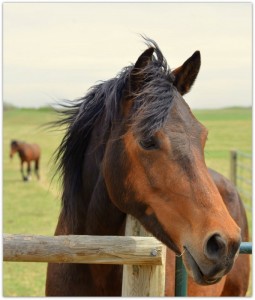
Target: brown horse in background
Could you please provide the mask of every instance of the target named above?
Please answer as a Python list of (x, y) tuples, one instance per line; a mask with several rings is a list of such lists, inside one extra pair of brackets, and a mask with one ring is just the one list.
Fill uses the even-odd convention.
[[(28, 143), (15, 140), (12, 140), (10, 146), (10, 158), (12, 159), (13, 155), (17, 152), (18, 152), (20, 158), (21, 164), (21, 172), (23, 180), (26, 181), (30, 180), (31, 172), (31, 162), (35, 160), (35, 166), (34, 170), (38, 180), (40, 179), (39, 172), (39, 162), (41, 153), (40, 148), (37, 144), (28, 144)], [(27, 165), (27, 176), (25, 176), (23, 166), (26, 161)]]
[[(166, 285), (165, 294), (171, 297), (174, 293), (173, 284), (175, 255), (183, 254), (183, 260), (189, 276), (188, 295), (226, 296), (244, 296), (247, 290), (249, 275), (249, 257), (245, 256), (238, 256), (240, 242), (248, 240), (248, 230), (245, 210), (234, 186), (221, 175), (207, 169), (204, 158), (204, 149), (208, 133), (206, 129), (194, 116), (182, 96), (188, 92), (196, 79), (200, 68), (200, 54), (198, 50), (180, 67), (171, 72), (157, 44), (147, 38), (148, 49), (142, 53), (134, 65), (124, 68), (117, 77), (94, 86), (84, 98), (64, 105), (63, 114), (65, 118), (56, 124), (67, 126), (66, 133), (56, 153), (56, 157), (63, 184), (62, 207), (55, 235), (124, 235), (126, 215), (130, 214), (137, 218), (145, 228), (168, 247), (166, 266)], [(48, 264), (46, 287), (46, 296), (120, 296), (122, 283), (122, 265), (67, 264)]]

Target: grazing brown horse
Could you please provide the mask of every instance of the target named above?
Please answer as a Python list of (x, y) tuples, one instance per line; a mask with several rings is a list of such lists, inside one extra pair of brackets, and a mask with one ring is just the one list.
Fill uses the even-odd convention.
[[(12, 140), (10, 146), (10, 158), (12, 159), (13, 155), (17, 152), (18, 152), (20, 158), (21, 164), (21, 171), (22, 177), (24, 181), (28, 181), (30, 179), (31, 173), (31, 162), (35, 160), (35, 173), (39, 181), (40, 176), (39, 175), (39, 162), (41, 153), (40, 148), (37, 144), (28, 144), (28, 143), (15, 140)], [(26, 161), (27, 165), (27, 176), (25, 176), (23, 166)]]
[[(249, 273), (249, 262), (246, 256), (237, 257), (241, 240), (246, 241), (248, 237), (246, 215), (240, 199), (235, 189), (228, 180), (221, 175), (207, 169), (204, 158), (204, 149), (207, 137), (207, 130), (194, 116), (182, 96), (189, 91), (195, 80), (200, 68), (200, 54), (198, 50), (180, 67), (171, 72), (157, 44), (153, 40), (146, 39), (148, 49), (142, 53), (134, 65), (124, 68), (117, 77), (94, 86), (84, 98), (64, 105), (66, 109), (62, 111), (66, 117), (56, 124), (67, 126), (67, 131), (56, 153), (56, 158), (63, 183), (62, 206), (55, 235), (124, 235), (126, 215), (131, 214), (141, 222), (145, 228), (168, 247), (166, 273), (166, 295), (173, 295), (174, 257), (182, 253), (185, 266), (189, 275), (189, 295), (245, 295), (247, 289)], [(121, 296), (122, 267), (116, 265), (65, 264), (49, 264), (47, 272), (46, 295), (51, 296)]]

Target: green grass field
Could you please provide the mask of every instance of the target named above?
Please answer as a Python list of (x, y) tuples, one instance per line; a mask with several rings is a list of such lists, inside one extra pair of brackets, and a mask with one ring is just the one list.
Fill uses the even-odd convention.
[[(56, 119), (56, 115), (48, 109), (41, 109), (37, 110), (29, 109), (14, 109), (4, 111), (3, 116), (3, 232), (7, 233), (26, 234), (53, 235), (58, 217), (60, 203), (59, 199), (60, 187), (56, 180), (50, 181), (53, 173), (51, 169), (52, 163), (50, 159), (54, 151), (59, 144), (63, 132), (51, 132), (39, 127), (45, 123)], [(213, 110), (198, 110), (194, 112), (195, 116), (209, 129), (209, 136), (205, 152), (207, 165), (216, 170), (229, 177), (229, 150), (236, 149), (251, 153), (252, 145), (252, 109), (236, 108), (231, 109)], [(5, 262), (3, 265), (3, 296), (44, 296), (46, 264), (40, 263), (19, 263)], [(9, 146), (11, 139), (23, 140), (40, 144), (42, 149), (41, 172), (41, 180), (37, 181), (34, 176), (30, 182), (22, 182), (20, 172), (19, 159), (16, 155), (11, 162), (9, 156)]]

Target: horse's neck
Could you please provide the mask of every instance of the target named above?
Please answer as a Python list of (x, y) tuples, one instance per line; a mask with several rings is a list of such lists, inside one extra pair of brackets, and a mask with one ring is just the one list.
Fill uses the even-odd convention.
[(20, 158), (24, 157), (24, 147), (23, 149), (22, 145), (19, 144), (17, 150), (18, 155), (19, 153)]
[(125, 214), (120, 211), (117, 207), (113, 205), (109, 197), (101, 169), (102, 161), (104, 156), (106, 141), (109, 138), (106, 131), (102, 136), (102, 129), (105, 126), (99, 122), (92, 131), (89, 145), (84, 156), (83, 169), (83, 197), (86, 203), (85, 214), (86, 221), (85, 222), (85, 234), (96, 235), (121, 235), (124, 231), (123, 227), (125, 222)]
[(69, 224), (69, 220), (61, 213), (56, 234), (72, 234), (107, 235), (121, 235), (124, 231), (123, 227), (125, 222), (125, 214), (115, 207), (110, 200), (101, 170), (102, 161), (103, 159), (109, 132), (105, 129), (104, 118), (102, 117), (95, 125), (91, 133), (87, 147), (83, 157), (82, 170), (82, 189), (75, 195), (71, 195), (67, 183), (66, 186), (66, 193), (63, 194), (69, 202), (71, 200), (77, 204), (75, 209), (76, 213), (74, 220), (75, 226)]
[[(79, 198), (73, 200), (78, 202), (75, 224), (75, 227), (70, 226), (67, 219), (63, 216), (63, 211), (60, 215), (58, 225), (55, 233), (56, 235), (65, 234), (92, 235), (122, 235), (124, 234), (126, 214), (122, 213), (117, 207), (113, 205), (108, 195), (104, 180), (99, 169), (93, 169), (93, 172), (89, 172), (89, 169), (85, 168), (84, 173), (85, 173), (83, 181), (84, 182), (83, 191)], [(93, 160), (89, 160), (91, 164)]]
[(18, 149), (22, 149), (24, 147), (25, 143), (26, 142), (19, 142), (17, 143)]
[(24, 152), (24, 147), (25, 143), (21, 142), (18, 143), (17, 151), (20, 155), (21, 154)]
[(92, 194), (92, 196), (87, 209), (86, 220), (86, 234), (95, 235), (121, 235), (124, 233), (125, 219), (125, 214), (120, 211), (117, 207), (113, 205), (108, 195), (106, 187), (104, 181), (103, 176), (99, 175), (96, 185)]

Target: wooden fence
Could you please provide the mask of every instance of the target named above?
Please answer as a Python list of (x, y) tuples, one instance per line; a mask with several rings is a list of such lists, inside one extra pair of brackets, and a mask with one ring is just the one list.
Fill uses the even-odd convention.
[[(132, 217), (128, 215), (126, 227), (126, 236), (79, 236), (75, 235), (47, 237), (46, 236), (3, 234), (3, 261), (28, 262), (72, 263), (109, 264), (123, 264), (122, 296), (164, 296), (165, 286), (165, 274), (166, 246), (153, 237), (141, 226), (139, 222)], [(187, 292), (187, 274), (181, 258), (177, 256), (176, 261), (175, 284), (175, 296), (186, 296)], [(252, 254), (252, 247), (251, 243), (242, 243), (240, 253)]]
[(3, 261), (28, 262), (74, 263), (107, 264), (123, 264), (123, 273), (122, 296), (164, 296), (165, 284), (165, 266), (166, 246), (153, 237), (132, 217), (128, 216), (126, 224), (126, 236), (57, 236), (51, 237), (43, 236), (3, 234)]

